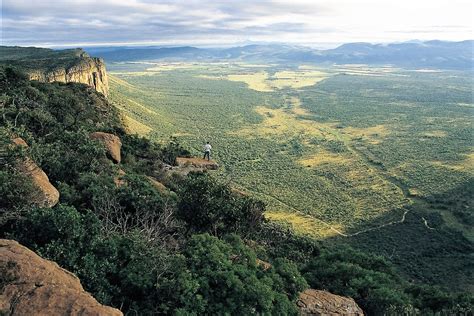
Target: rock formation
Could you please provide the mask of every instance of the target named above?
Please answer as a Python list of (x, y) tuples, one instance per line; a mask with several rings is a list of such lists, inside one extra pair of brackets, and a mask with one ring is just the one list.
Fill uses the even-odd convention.
[(115, 135), (109, 133), (99, 132), (95, 132), (90, 135), (92, 139), (100, 141), (105, 147), (107, 151), (107, 153), (115, 163), (120, 163), (121, 159), (121, 151), (120, 153), (122, 143), (119, 137)]
[(0, 314), (13, 316), (34, 315), (44, 315), (53, 316), (57, 315), (86, 316), (118, 316), (123, 315), (119, 310), (99, 304), (89, 293), (85, 292), (78, 278), (73, 274), (59, 267), (56, 263), (43, 259), (27, 248), (12, 240), (0, 239)]
[(198, 158), (187, 158), (180, 157), (176, 158), (176, 164), (180, 167), (192, 166), (192, 167), (205, 170), (217, 170), (219, 166), (218, 165), (215, 161), (211, 160), (210, 161)]
[[(48, 177), (45, 173), (34, 161), (27, 157), (22, 160), (17, 162), (17, 167), (26, 177), (30, 179), (33, 184), (34, 188), (30, 200), (35, 204), (40, 207), (52, 207), (58, 203), (59, 199), (59, 192), (50, 182)], [(21, 138), (14, 138), (13, 143), (17, 146), (28, 147), (25, 141)]]
[(261, 267), (264, 271), (266, 271), (273, 267), (272, 266), (269, 262), (264, 261), (257, 258), (256, 261), (257, 266)]
[(300, 294), (297, 304), (301, 315), (341, 315), (362, 316), (364, 315), (362, 310), (352, 298), (335, 295), (325, 291), (310, 289), (308, 289)]
[(107, 97), (109, 92), (108, 80), (104, 61), (102, 59), (90, 57), (84, 53), (83, 54), (77, 63), (68, 68), (58, 68), (52, 71), (46, 72), (39, 70), (32, 70), (28, 72), (30, 80), (36, 80), (44, 82), (55, 82), (55, 81), (68, 83), (69, 82), (74, 82), (87, 84), (103, 94)]

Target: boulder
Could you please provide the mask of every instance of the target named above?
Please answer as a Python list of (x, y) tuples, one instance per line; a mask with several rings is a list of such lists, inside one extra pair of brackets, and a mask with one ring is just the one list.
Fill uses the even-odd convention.
[(300, 311), (300, 315), (347, 315), (362, 316), (364, 315), (362, 310), (352, 298), (345, 297), (332, 294), (326, 291), (321, 291), (312, 289), (308, 289), (301, 293), (297, 301), (297, 305)]
[(123, 315), (119, 310), (99, 304), (89, 293), (85, 292), (78, 278), (73, 274), (61, 268), (54, 262), (43, 259), (27, 248), (12, 240), (0, 239), (0, 314), (13, 316), (20, 315), (44, 315), (53, 316), (57, 315), (86, 316), (96, 316), (103, 315), (118, 316)]
[(23, 147), (28, 147), (27, 143), (21, 138), (19, 137), (15, 138), (12, 141), (15, 145)]
[(121, 159), (121, 151), (120, 153), (122, 143), (119, 137), (115, 135), (109, 133), (101, 132), (95, 132), (90, 135), (91, 139), (97, 140), (101, 142), (105, 147), (107, 151), (107, 153), (114, 162), (119, 163), (120, 163)]
[[(22, 160), (17, 162), (17, 166), (21, 173), (31, 180), (34, 188), (30, 199), (32, 203), (40, 207), (52, 207), (58, 203), (59, 199), (59, 192), (50, 182), (48, 177), (44, 171), (30, 158), (27, 157)], [(15, 145), (23, 147), (28, 147), (25, 141), (21, 138), (16, 138), (12, 140)]]

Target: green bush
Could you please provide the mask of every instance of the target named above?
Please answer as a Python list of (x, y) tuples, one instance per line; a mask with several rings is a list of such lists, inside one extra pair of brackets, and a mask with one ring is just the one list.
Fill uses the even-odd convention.
[[(177, 297), (185, 293), (179, 303), (183, 305), (180, 309), (180, 313), (211, 314), (245, 315), (254, 314), (266, 314), (297, 315), (296, 308), (291, 302), (294, 297), (294, 293), (304, 288), (306, 283), (297, 270), (287, 262), (279, 262), (277, 267), (264, 272), (257, 264), (255, 253), (243, 244), (239, 237), (235, 235), (227, 236), (224, 240), (205, 234), (192, 236), (185, 248), (183, 253), (186, 259), (187, 270), (183, 278), (194, 280), (194, 282), (186, 282), (186, 287), (177, 289)], [(287, 291), (283, 296), (281, 287)], [(190, 300), (189, 293), (193, 297)]]
[(216, 236), (231, 233), (243, 233), (257, 229), (263, 220), (263, 214), (265, 207), (262, 202), (248, 197), (240, 197), (232, 193), (230, 187), (219, 183), (214, 179), (205, 173), (191, 173), (183, 182), (178, 193), (179, 197), (178, 210), (177, 216), (186, 222), (189, 229), (193, 232), (207, 232)]
[(349, 248), (339, 249), (340, 250), (323, 251), (319, 257), (314, 257), (303, 269), (303, 274), (306, 279), (312, 288), (321, 289), (325, 289), (333, 293), (354, 298), (364, 311), (372, 315), (378, 315), (393, 307), (402, 308), (411, 304), (410, 297), (404, 293), (401, 280), (397, 275), (388, 262), (381, 257), (370, 255)]

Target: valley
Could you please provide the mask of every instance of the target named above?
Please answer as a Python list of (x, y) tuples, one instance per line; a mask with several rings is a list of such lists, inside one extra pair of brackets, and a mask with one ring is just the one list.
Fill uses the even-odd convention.
[(3, 19), (0, 57), (0, 316), (96, 314), (111, 316), (148, 315), (473, 315), (474, 308), (474, 50), (472, 4), (467, 1), (440, 1), (428, 6), (424, 1), (363, 2), (339, 1), (109, 1), (93, 3), (84, 0), (46, 1), (6, 0), (2, 5)]
[[(349, 65), (320, 68), (308, 65), (250, 64), (238, 62), (219, 63), (174, 62), (111, 64), (111, 99), (123, 110), (132, 131), (164, 143), (172, 136), (198, 156), (205, 141), (210, 141), (214, 148), (214, 157), (222, 166), (215, 176), (239, 190), (265, 201), (267, 205), (266, 218), (288, 224), (296, 231), (324, 241), (336, 240), (336, 244), (348, 244), (384, 255), (388, 246), (397, 248), (400, 226), (413, 225), (413, 230), (428, 238), (430, 234), (457, 234), (457, 242), (466, 246), (461, 255), (468, 263), (473, 236), (469, 229), (472, 219), (471, 204), (461, 202), (453, 211), (444, 209), (445, 196), (472, 181), (474, 173), (472, 158), (473, 153), (471, 81), (468, 74), (458, 71), (427, 72), (361, 65)], [(400, 249), (401, 265), (411, 275), (409, 254)], [(437, 247), (445, 248), (449, 240), (435, 242)], [(419, 236), (409, 242), (417, 245)], [(466, 277), (467, 268), (459, 272)]]

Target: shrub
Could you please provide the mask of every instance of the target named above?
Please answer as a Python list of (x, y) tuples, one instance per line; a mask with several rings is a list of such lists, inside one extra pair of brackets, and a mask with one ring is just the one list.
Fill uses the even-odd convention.
[(216, 236), (231, 233), (243, 233), (254, 230), (260, 225), (263, 220), (263, 214), (265, 207), (263, 203), (254, 199), (247, 197), (239, 197), (232, 193), (229, 186), (218, 183), (215, 179), (204, 173), (191, 173), (183, 182), (179, 191), (178, 217), (185, 221), (189, 229), (194, 232), (207, 232)]

